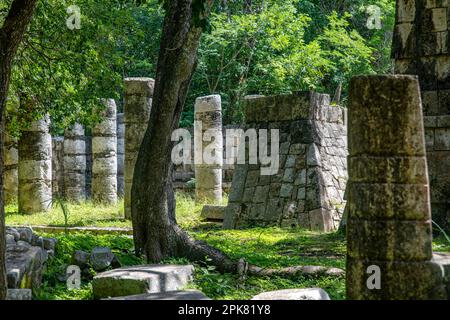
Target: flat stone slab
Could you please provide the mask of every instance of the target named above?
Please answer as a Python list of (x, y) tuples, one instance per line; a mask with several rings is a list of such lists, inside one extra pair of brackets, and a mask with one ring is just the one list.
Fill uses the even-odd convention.
[(434, 252), (433, 255), (433, 261), (437, 263), (442, 266), (445, 275), (444, 278), (447, 294), (449, 300), (450, 298), (450, 253), (446, 252), (447, 253), (438, 252)]
[(223, 222), (226, 206), (210, 205), (206, 205), (202, 208), (201, 217), (202, 219), (207, 221), (216, 222)]
[(19, 241), (17, 245), (8, 245), (6, 252), (6, 260), (7, 274), (8, 288), (13, 289), (31, 289), (39, 287), (41, 283), (43, 269), (48, 258), (47, 252), (38, 247), (34, 247), (30, 245)]
[(323, 289), (319, 288), (308, 288), (306, 289), (289, 289), (273, 291), (268, 292), (264, 292), (253, 297), (251, 300), (330, 300), (329, 296)]
[(111, 298), (105, 300), (212, 300), (204, 295), (201, 291), (193, 290), (185, 290), (183, 291), (173, 291), (158, 293), (152, 293), (136, 295), (120, 297)]
[(32, 300), (32, 290), (30, 289), (8, 289), (7, 291), (7, 295), (6, 300)]
[(150, 293), (158, 293), (170, 291), (176, 291), (182, 289), (192, 280), (192, 275), (195, 268), (191, 265), (141, 265), (137, 266), (125, 267), (108, 271), (101, 273), (94, 277), (92, 284), (94, 297), (97, 299), (126, 296)]

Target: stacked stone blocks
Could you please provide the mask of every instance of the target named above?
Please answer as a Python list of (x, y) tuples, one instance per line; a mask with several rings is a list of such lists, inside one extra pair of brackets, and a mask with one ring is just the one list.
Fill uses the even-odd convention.
[(240, 225), (253, 224), (291, 226), (299, 226), (309, 229), (327, 231), (336, 229), (343, 213), (347, 171), (346, 164), (347, 149), (345, 120), (345, 110), (338, 106), (331, 106), (329, 96), (312, 92), (304, 92), (295, 94), (266, 97), (252, 96), (247, 98), (245, 108), (246, 128), (265, 129), (280, 129), (280, 168), (277, 174), (270, 176), (260, 175), (260, 165), (246, 164), (236, 164), (228, 205), (225, 211), (224, 228), (234, 228)]
[[(352, 299), (426, 299), (445, 298), (445, 289), (443, 285), (442, 268), (432, 261), (432, 243), (430, 206), (425, 144), (420, 94), (417, 77), (409, 76), (361, 76), (352, 79), (350, 87), (349, 110), (349, 179), (348, 202), (347, 247), (347, 298)], [(369, 288), (368, 280), (373, 271), (368, 271), (370, 266), (379, 268), (380, 288)]]

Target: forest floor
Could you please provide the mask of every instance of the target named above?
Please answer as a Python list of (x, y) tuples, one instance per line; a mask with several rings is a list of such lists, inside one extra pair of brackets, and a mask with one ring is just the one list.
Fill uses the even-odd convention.
[[(345, 259), (346, 249), (345, 236), (339, 233), (327, 233), (323, 234), (299, 229), (284, 229), (275, 227), (265, 228), (249, 228), (238, 230), (223, 230), (216, 224), (202, 222), (200, 218), (202, 204), (196, 204), (190, 196), (185, 194), (177, 194), (177, 220), (192, 236), (221, 250), (234, 259), (244, 258), (248, 262), (259, 266), (272, 268), (302, 265), (317, 265), (335, 267), (345, 269)], [(81, 289), (68, 291), (64, 282), (61, 280), (66, 268), (70, 264), (72, 253), (76, 250), (90, 251), (93, 247), (100, 246), (110, 247), (124, 266), (142, 264), (142, 260), (133, 254), (133, 242), (130, 236), (122, 235), (95, 235), (87, 233), (68, 234), (47, 235), (58, 239), (56, 256), (51, 260), (45, 273), (43, 286), (36, 294), (36, 299), (92, 299), (92, 288), (90, 282), (83, 282)], [(242, 281), (234, 274), (219, 274), (213, 266), (196, 265), (196, 271), (192, 287), (200, 290), (213, 299), (249, 299), (260, 292), (283, 289), (294, 288), (320, 287), (327, 291), (332, 299), (345, 299), (345, 278), (319, 277), (315, 278), (297, 277), (289, 279), (274, 277), (249, 277)], [(131, 227), (130, 222), (123, 219), (123, 202), (113, 207), (104, 207), (88, 203), (77, 205), (69, 204), (68, 226), (120, 227)], [(59, 208), (54, 208), (49, 212), (30, 216), (17, 213), (17, 207), (13, 205), (7, 207), (6, 221), (8, 225), (41, 225), (64, 226), (64, 217)], [(435, 251), (450, 251), (450, 244), (443, 236), (435, 239), (433, 246)], [(189, 261), (182, 259), (168, 259), (164, 263), (189, 264)]]

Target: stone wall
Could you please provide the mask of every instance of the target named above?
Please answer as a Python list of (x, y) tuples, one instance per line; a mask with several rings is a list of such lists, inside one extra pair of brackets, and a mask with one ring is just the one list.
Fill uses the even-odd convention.
[(428, 164), (430, 179), (432, 211), (433, 220), (444, 226), (450, 216), (450, 86), (450, 2), (446, 0), (397, 0), (397, 10), (393, 52), (396, 73), (418, 75), (422, 94)]
[(327, 231), (337, 229), (343, 212), (345, 201), (343, 200), (347, 177), (347, 150), (345, 116), (345, 110), (338, 106), (330, 106), (330, 96), (311, 92), (267, 97), (247, 97), (245, 109), (246, 128), (267, 129), (280, 129), (280, 169), (276, 175), (268, 176), (260, 175), (260, 165), (238, 164), (235, 170), (229, 200), (224, 219), (224, 228), (232, 228), (245, 224), (254, 224), (290, 226), (300, 226), (309, 229)]

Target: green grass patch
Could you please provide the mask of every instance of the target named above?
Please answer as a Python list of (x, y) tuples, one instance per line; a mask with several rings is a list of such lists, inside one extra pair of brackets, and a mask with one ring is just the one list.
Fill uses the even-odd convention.
[[(87, 202), (80, 204), (67, 203), (67, 207), (69, 212), (68, 217), (68, 225), (74, 227), (90, 226), (103, 227), (131, 227), (131, 222), (124, 219), (123, 199), (116, 206), (107, 206), (91, 202)], [(7, 225), (36, 225), (57, 226), (62, 227), (65, 225), (64, 216), (59, 206), (54, 206), (47, 212), (38, 213), (30, 215), (19, 213), (17, 205), (9, 205), (5, 208), (6, 214), (6, 221)]]

